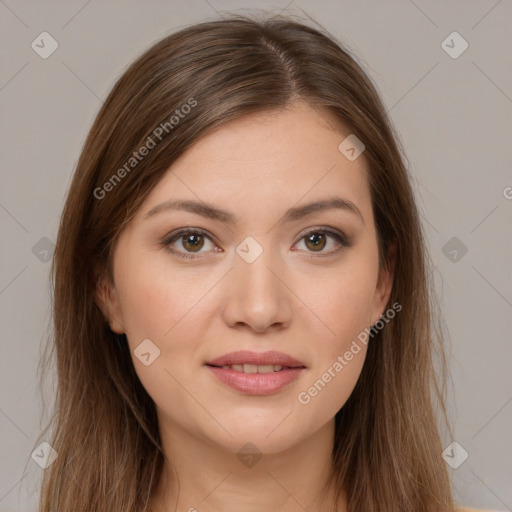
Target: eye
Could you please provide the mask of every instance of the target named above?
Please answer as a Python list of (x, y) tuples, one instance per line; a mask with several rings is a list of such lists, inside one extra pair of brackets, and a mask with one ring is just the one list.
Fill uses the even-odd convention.
[(195, 254), (199, 254), (202, 252), (209, 252), (200, 250), (209, 245), (205, 241), (209, 242), (215, 251), (219, 250), (213, 243), (211, 239), (203, 230), (197, 229), (188, 229), (182, 229), (177, 232), (170, 233), (162, 242), (162, 245), (174, 254), (182, 258), (196, 258)]
[[(204, 230), (197, 228), (183, 228), (166, 236), (162, 241), (162, 246), (180, 258), (189, 259), (199, 258), (201, 253), (208, 252), (208, 243), (211, 245), (209, 249), (219, 253), (223, 251), (213, 243), (212, 239)], [(308, 232), (301, 237), (299, 242), (304, 242), (307, 252), (314, 253), (321, 255), (329, 255), (335, 253), (344, 248), (352, 246), (352, 244), (343, 234), (324, 228), (316, 228)], [(329, 244), (329, 239), (334, 246), (331, 250), (323, 251)]]
[[(335, 253), (344, 248), (349, 247), (353, 244), (342, 234), (331, 230), (317, 228), (309, 231), (298, 241), (303, 242), (308, 252), (320, 253), (324, 255)], [(334, 241), (334, 249), (325, 251), (322, 251), (329, 245), (328, 242), (329, 238)]]

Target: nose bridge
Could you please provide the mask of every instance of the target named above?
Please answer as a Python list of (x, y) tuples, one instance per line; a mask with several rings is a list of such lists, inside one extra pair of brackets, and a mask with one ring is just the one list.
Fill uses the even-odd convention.
[(231, 324), (244, 323), (249, 325), (255, 330), (261, 331), (276, 323), (283, 324), (288, 323), (291, 310), (289, 292), (278, 277), (283, 272), (282, 264), (270, 246), (265, 247), (253, 237), (247, 237), (237, 246), (232, 275), (232, 284), (225, 309), (226, 321)]
[(263, 252), (253, 261), (248, 261), (239, 256), (235, 259), (235, 273), (242, 291), (245, 289), (243, 296), (251, 295), (250, 291), (254, 291), (255, 298), (262, 294), (273, 298), (278, 293), (276, 279), (274, 273), (277, 273), (276, 264), (276, 258), (271, 256), (270, 249)]

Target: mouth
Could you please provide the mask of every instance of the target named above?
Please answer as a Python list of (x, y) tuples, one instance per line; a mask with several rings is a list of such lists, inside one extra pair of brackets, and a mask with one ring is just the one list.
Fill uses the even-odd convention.
[(303, 363), (289, 355), (281, 352), (273, 351), (268, 351), (260, 353), (249, 351), (236, 351), (224, 355), (212, 360), (206, 362), (206, 365), (217, 367), (229, 367), (236, 371), (244, 371), (244, 373), (269, 373), (273, 371), (280, 371), (284, 368), (306, 368)]
[(307, 367), (299, 361), (286, 354), (273, 351), (260, 353), (244, 351), (230, 353), (205, 363), (205, 365), (220, 382), (237, 391), (250, 395), (267, 395), (275, 393), (290, 385)]
[[(299, 368), (297, 367), (291, 367), (280, 365), (281, 364), (261, 365), (244, 363), (240, 364), (225, 365), (219, 366), (208, 364), (206, 365), (212, 367), (225, 369), (248, 374), (265, 374), (287, 370), (291, 368)], [(300, 368), (304, 368), (302, 365)]]

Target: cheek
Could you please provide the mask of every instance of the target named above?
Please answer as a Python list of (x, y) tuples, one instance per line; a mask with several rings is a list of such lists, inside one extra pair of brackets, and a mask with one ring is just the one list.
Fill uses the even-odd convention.
[(203, 298), (207, 292), (215, 283), (212, 274), (202, 269), (180, 269), (172, 266), (167, 259), (167, 255), (162, 254), (155, 258), (133, 256), (118, 265), (118, 286), (122, 316), (127, 334), (132, 343), (147, 338), (154, 339), (159, 346), (167, 344), (186, 325), (190, 328), (191, 320), (200, 311)]
[[(318, 374), (313, 376), (308, 386), (300, 390), (296, 398), (304, 413), (314, 410), (313, 421), (322, 423), (333, 417), (343, 406), (351, 394), (360, 376), (366, 354), (366, 347), (360, 343), (358, 347), (352, 344), (352, 350), (347, 350), (335, 358), (320, 370)], [(350, 353), (350, 360), (345, 356)]]
[(342, 266), (338, 271), (330, 273), (314, 280), (314, 284), (309, 281), (310, 291), (307, 295), (305, 288), (302, 296), (309, 297), (305, 302), (312, 305), (311, 309), (322, 322), (316, 322), (318, 334), (315, 338), (322, 344), (323, 352), (331, 357), (344, 352), (354, 339), (370, 325), (377, 270), (372, 261), (359, 260), (350, 265)]
[[(182, 388), (190, 379), (193, 365), (195, 370), (200, 364), (197, 354), (207, 335), (204, 326), (210, 322), (210, 317), (216, 310), (212, 307), (208, 308), (208, 291), (220, 279), (209, 271), (198, 269), (178, 269), (170, 265), (165, 256), (151, 259), (151, 264), (147, 264), (148, 256), (138, 258), (133, 253), (131, 258), (119, 262), (116, 267), (118, 292), (123, 320), (135, 370), (143, 386), (160, 409), (176, 420), (176, 410), (185, 418), (179, 421), (189, 421), (192, 428), (194, 418), (205, 414), (195, 401), (190, 399)], [(150, 352), (150, 364), (146, 366), (138, 356), (142, 342), (149, 339), (153, 345), (146, 343), (144, 352)], [(194, 389), (193, 395), (198, 401), (208, 403), (209, 397), (204, 397), (204, 389)]]
[(355, 257), (337, 272), (315, 280), (314, 292), (308, 295), (316, 315), (323, 322), (314, 322), (317, 326), (311, 335), (315, 342), (315, 360), (310, 377), (297, 396), (297, 402), (304, 407), (303, 411), (312, 410), (320, 423), (332, 417), (345, 403), (354, 389), (363, 367), (366, 355), (372, 303), (377, 275), (377, 261), (371, 258)]

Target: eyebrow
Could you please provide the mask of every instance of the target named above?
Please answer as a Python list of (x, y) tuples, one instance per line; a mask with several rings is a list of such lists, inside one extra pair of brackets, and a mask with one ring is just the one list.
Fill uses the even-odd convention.
[[(208, 203), (191, 200), (169, 200), (152, 208), (145, 216), (146, 219), (164, 211), (175, 210), (184, 210), (210, 219), (217, 220), (230, 224), (235, 224), (237, 219), (233, 213), (216, 207)], [(297, 220), (317, 212), (335, 209), (341, 209), (352, 213), (358, 216), (364, 224), (364, 219), (359, 208), (352, 201), (338, 197), (330, 197), (325, 199), (319, 200), (302, 206), (290, 208), (282, 217), (279, 223), (283, 223)]]

